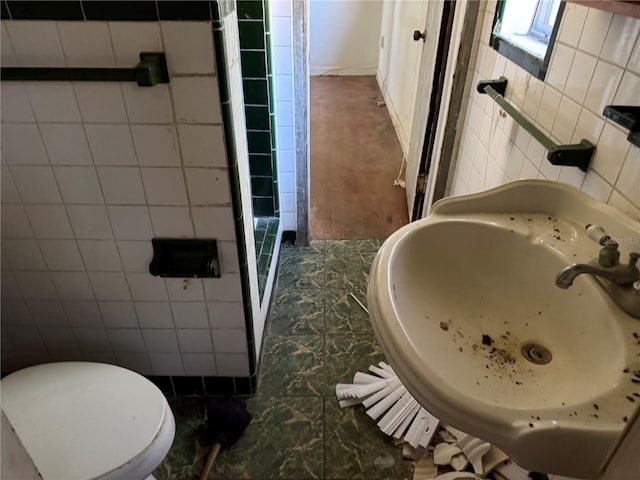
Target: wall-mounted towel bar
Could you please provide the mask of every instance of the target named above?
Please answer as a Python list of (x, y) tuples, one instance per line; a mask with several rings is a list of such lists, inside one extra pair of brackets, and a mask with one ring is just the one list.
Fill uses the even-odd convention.
[(151, 86), (161, 83), (169, 83), (169, 76), (164, 53), (150, 52), (141, 52), (140, 61), (134, 68), (77, 68), (37, 67), (2, 67), (0, 74), (3, 81), (98, 81), (105, 82), (109, 81), (122, 82), (136, 81), (139, 86)]
[(586, 172), (595, 149), (595, 145), (586, 139), (582, 139), (579, 144), (559, 145), (554, 142), (513, 107), (503, 96), (506, 89), (507, 80), (504, 76), (498, 79), (480, 81), (477, 86), (477, 91), (482, 94), (488, 94), (507, 113), (531, 135), (548, 150), (547, 158), (553, 165), (570, 166), (577, 167)]

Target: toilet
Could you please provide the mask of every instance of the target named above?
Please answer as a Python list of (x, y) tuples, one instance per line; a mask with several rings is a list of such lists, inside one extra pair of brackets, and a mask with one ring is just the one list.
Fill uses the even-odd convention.
[[(121, 367), (106, 364), (86, 362), (62, 362), (33, 366), (10, 374), (0, 382), (2, 411), (43, 480), (99, 480), (121, 479), (134, 480), (153, 479), (152, 472), (162, 462), (174, 439), (175, 421), (167, 400), (157, 387), (143, 376)], [(3, 476), (7, 473), (3, 465)]]

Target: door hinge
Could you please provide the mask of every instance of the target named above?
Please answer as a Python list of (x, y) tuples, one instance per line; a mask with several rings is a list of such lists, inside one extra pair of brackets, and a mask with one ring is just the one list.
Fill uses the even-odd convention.
[(425, 194), (426, 192), (426, 186), (427, 174), (425, 173), (420, 173), (417, 178), (417, 182), (416, 191), (417, 194)]

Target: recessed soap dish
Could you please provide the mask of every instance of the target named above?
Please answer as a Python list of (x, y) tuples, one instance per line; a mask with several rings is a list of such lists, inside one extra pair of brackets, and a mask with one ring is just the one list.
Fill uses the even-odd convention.
[(210, 277), (221, 277), (216, 240), (214, 239), (169, 239), (153, 238), (152, 243), (154, 255), (149, 267), (149, 271), (153, 276), (187, 278)]

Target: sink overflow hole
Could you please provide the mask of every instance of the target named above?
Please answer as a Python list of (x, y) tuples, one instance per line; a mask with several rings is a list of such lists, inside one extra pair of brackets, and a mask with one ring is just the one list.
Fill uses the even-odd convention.
[(550, 362), (552, 358), (552, 354), (548, 349), (541, 345), (533, 343), (527, 343), (522, 346), (521, 352), (525, 359), (535, 364), (546, 364)]

